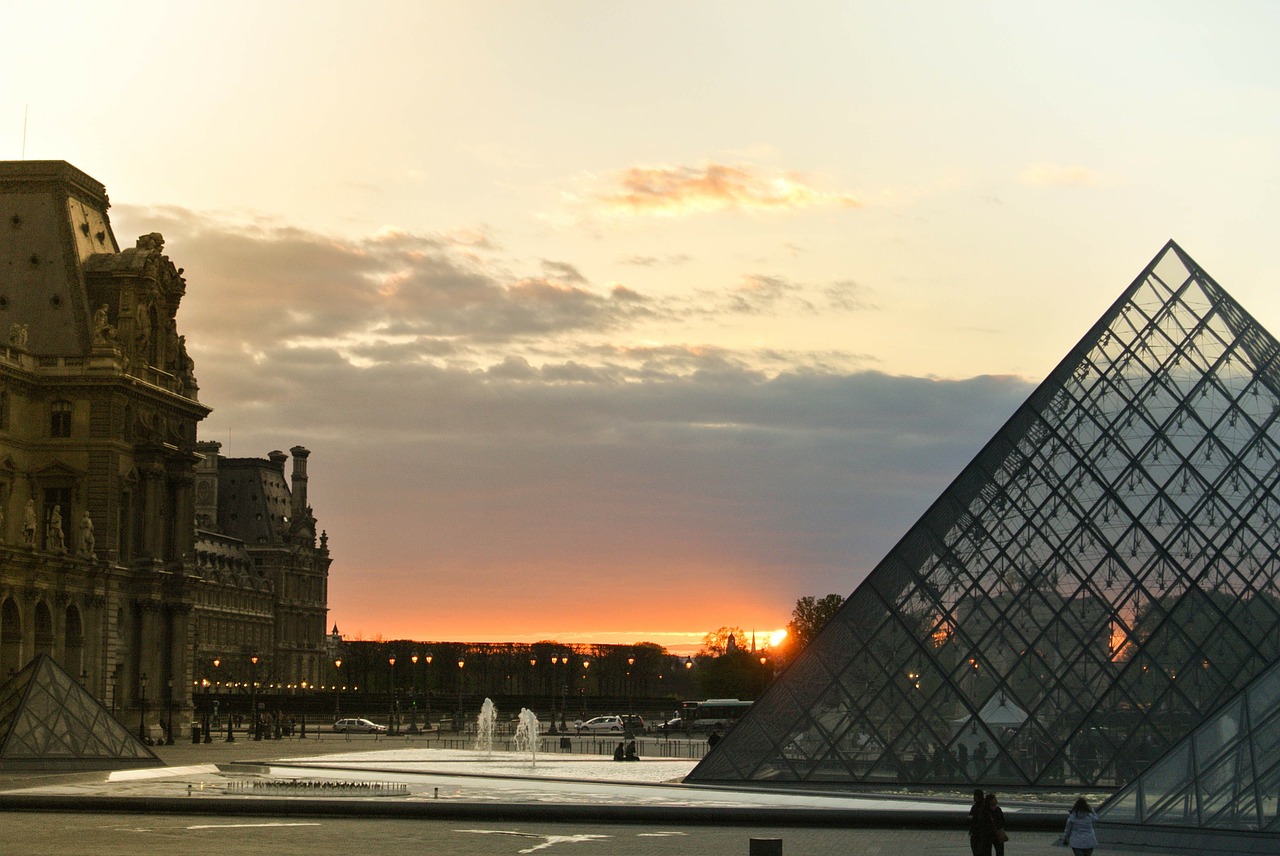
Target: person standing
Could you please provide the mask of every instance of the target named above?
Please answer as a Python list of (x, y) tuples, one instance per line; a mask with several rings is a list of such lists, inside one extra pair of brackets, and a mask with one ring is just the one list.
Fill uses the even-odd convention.
[(969, 810), (969, 838), (972, 856), (989, 856), (992, 845), (992, 827), (985, 794), (981, 789), (974, 789), (974, 801)]
[(986, 798), (987, 812), (991, 826), (991, 841), (994, 848), (995, 856), (1004, 856), (1004, 844), (1008, 839), (1002, 810), (999, 806), (996, 793), (987, 793)]
[(1098, 820), (1098, 816), (1092, 809), (1087, 801), (1082, 797), (1077, 799), (1069, 813), (1063, 837), (1063, 843), (1071, 847), (1075, 856), (1090, 856), (1097, 845), (1097, 840), (1093, 824)]

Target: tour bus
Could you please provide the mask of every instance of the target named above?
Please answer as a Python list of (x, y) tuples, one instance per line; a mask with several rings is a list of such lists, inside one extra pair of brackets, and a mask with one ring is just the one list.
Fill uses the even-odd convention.
[(685, 727), (689, 730), (710, 731), (717, 728), (723, 731), (732, 726), (751, 706), (752, 702), (735, 699), (709, 699), (704, 701), (683, 701), (681, 707), (681, 718)]

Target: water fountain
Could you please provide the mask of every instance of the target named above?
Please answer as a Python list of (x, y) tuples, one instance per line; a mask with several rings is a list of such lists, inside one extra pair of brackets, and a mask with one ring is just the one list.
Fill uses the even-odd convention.
[(474, 747), (475, 751), (484, 753), (488, 757), (492, 751), (493, 739), (496, 724), (497, 712), (491, 699), (485, 698), (477, 718), (477, 734)]
[(531, 766), (536, 768), (537, 754), (539, 738), (539, 723), (535, 713), (527, 708), (522, 708), (519, 715), (515, 739), (515, 748), (517, 752), (530, 752)]

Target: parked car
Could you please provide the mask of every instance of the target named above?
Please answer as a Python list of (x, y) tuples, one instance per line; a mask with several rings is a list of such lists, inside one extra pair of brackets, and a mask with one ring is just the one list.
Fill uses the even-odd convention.
[(683, 720), (679, 717), (675, 717), (657, 726), (657, 729), (664, 732), (684, 731), (684, 725)]
[(646, 731), (647, 727), (643, 718), (639, 715), (631, 714), (633, 715), (624, 715), (621, 717), (625, 728), (635, 733), (642, 733)]
[(607, 715), (594, 717), (585, 721), (579, 720), (574, 723), (577, 732), (621, 732), (624, 727), (622, 717), (615, 715)]
[(348, 718), (335, 721), (333, 731), (340, 733), (384, 733), (388, 730), (387, 726), (377, 724), (367, 719), (361, 718)]

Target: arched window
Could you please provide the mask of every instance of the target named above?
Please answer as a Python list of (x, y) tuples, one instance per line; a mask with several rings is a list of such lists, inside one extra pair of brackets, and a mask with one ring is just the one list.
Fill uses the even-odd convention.
[(0, 609), (0, 679), (6, 679), (18, 670), (22, 664), (21, 654), (22, 626), (20, 613), (14, 598), (6, 598)]
[(80, 612), (76, 605), (71, 604), (66, 607), (65, 621), (64, 642), (65, 659), (64, 666), (73, 676), (81, 676), (83, 672), (83, 649), (84, 645), (83, 630)]
[(48, 605), (43, 601), (39, 601), (35, 608), (35, 654), (53, 654), (54, 640), (53, 624), (51, 615)]
[(60, 399), (52, 402), (50, 406), (50, 436), (57, 438), (71, 438), (72, 418), (72, 404), (68, 401)]

